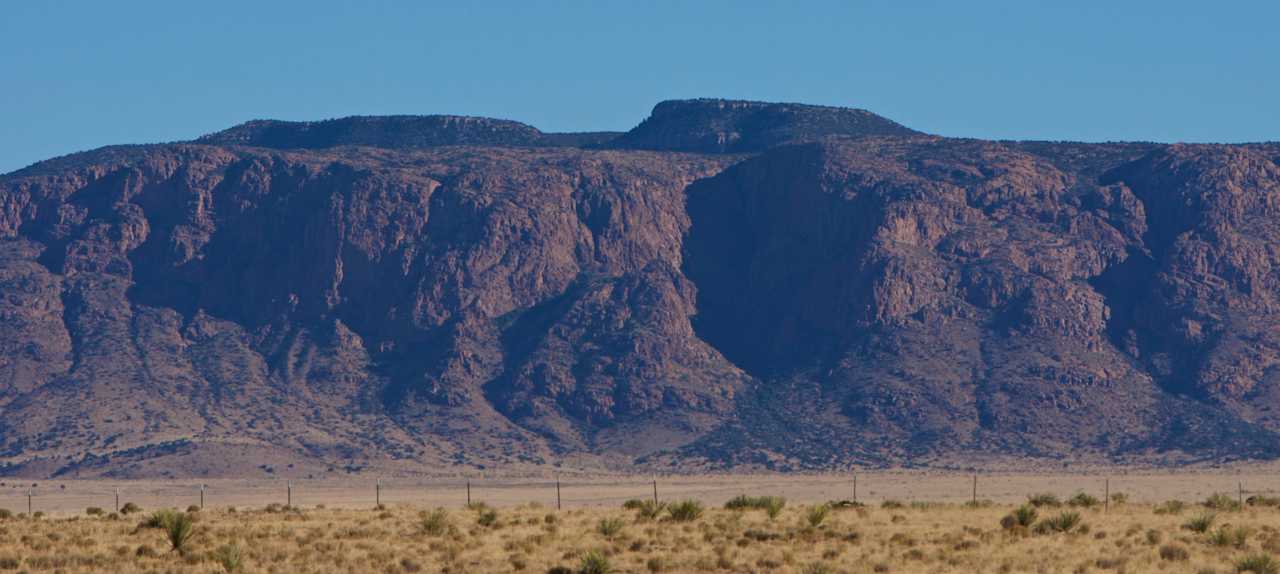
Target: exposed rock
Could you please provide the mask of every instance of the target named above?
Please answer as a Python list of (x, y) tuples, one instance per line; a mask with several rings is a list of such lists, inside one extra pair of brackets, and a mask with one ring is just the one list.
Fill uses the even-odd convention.
[(50, 160), (0, 178), (0, 453), (10, 472), (151, 476), (164, 472), (244, 474), (267, 462), (323, 474), (383, 466), (417, 470), (455, 465), (588, 464), (814, 468), (949, 461), (971, 456), (1091, 457), (1115, 460), (1270, 458), (1280, 453), (1278, 299), (1280, 146), (1185, 146), (974, 141), (927, 137), (862, 111), (794, 105), (700, 100), (661, 103), (649, 120), (608, 146), (665, 151), (594, 150), (611, 135), (546, 134), (512, 121), (442, 117), (356, 118), (304, 124), (252, 122), (189, 144), (116, 147)]

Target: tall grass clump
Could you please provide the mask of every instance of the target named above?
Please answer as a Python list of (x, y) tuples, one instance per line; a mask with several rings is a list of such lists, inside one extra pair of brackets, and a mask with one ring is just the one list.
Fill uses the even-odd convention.
[(1056, 495), (1049, 493), (1039, 493), (1030, 496), (1028, 499), (1028, 503), (1033, 506), (1038, 508), (1042, 507), (1055, 508), (1061, 506), (1061, 502)]
[(677, 502), (670, 504), (667, 508), (668, 514), (671, 519), (678, 522), (684, 522), (696, 520), (702, 516), (704, 509), (702, 504), (695, 500), (690, 499)]
[(1001, 519), (1001, 526), (1007, 530), (1012, 529), (1016, 527), (1029, 528), (1034, 524), (1038, 516), (1038, 512), (1035, 507), (1029, 504), (1024, 504), (1014, 510), (1008, 515)]
[(1101, 501), (1096, 497), (1082, 491), (1079, 491), (1069, 499), (1068, 498), (1067, 504), (1072, 507), (1083, 508), (1092, 508), (1101, 504)]
[(1211, 512), (1207, 512), (1192, 518), (1183, 524), (1182, 528), (1198, 533), (1204, 533), (1208, 531), (1216, 519), (1216, 515)]
[(656, 502), (652, 500), (639, 500), (633, 507), (636, 511), (638, 518), (642, 520), (654, 520), (661, 516), (667, 507), (667, 504), (662, 502)]
[(1232, 512), (1241, 510), (1241, 504), (1235, 499), (1228, 495), (1221, 493), (1215, 493), (1207, 498), (1202, 504), (1207, 508), (1214, 510)]
[(436, 508), (436, 509), (423, 515), (420, 524), (423, 532), (431, 536), (439, 536), (444, 534), (448, 528), (448, 511), (443, 508)]
[(611, 539), (623, 530), (625, 523), (621, 518), (611, 517), (600, 519), (597, 525), (597, 531), (606, 538)]

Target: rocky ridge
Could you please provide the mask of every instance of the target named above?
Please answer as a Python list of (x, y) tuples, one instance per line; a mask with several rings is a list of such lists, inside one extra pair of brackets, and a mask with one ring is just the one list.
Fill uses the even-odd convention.
[(10, 474), (156, 476), (169, 474), (336, 473), (371, 468), (537, 467), (553, 463), (613, 468), (844, 468), (850, 465), (949, 464), (974, 457), (1151, 462), (1275, 457), (1280, 446), (1276, 253), (1280, 253), (1280, 146), (993, 142), (929, 137), (862, 110), (715, 100), (659, 103), (650, 119), (625, 134), (546, 134), (519, 122), (447, 116), (355, 118), (317, 122), (252, 122), (187, 143), (107, 148), (52, 160), (0, 177), (0, 361), (0, 453)]

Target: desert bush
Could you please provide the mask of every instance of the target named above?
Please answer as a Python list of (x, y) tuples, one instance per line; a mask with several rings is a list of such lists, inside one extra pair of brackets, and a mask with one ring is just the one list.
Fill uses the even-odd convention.
[(1039, 534), (1062, 533), (1068, 533), (1082, 527), (1082, 520), (1079, 513), (1071, 511), (1065, 511), (1053, 517), (1044, 519), (1036, 525), (1035, 532)]
[(597, 525), (597, 531), (606, 538), (612, 538), (616, 535), (621, 532), (625, 524), (622, 518), (610, 517), (600, 519)]
[(665, 511), (667, 507), (666, 503), (658, 502), (651, 500), (644, 500), (639, 502), (635, 507), (638, 519), (647, 520), (655, 520)]
[(1274, 497), (1262, 495), (1252, 495), (1245, 500), (1246, 504), (1250, 506), (1261, 507), (1273, 507), (1280, 506), (1280, 497)]
[(900, 501), (895, 499), (888, 499), (881, 502), (881, 508), (890, 510), (901, 509), (906, 506)]
[(639, 508), (646, 503), (652, 501), (645, 499), (629, 499), (623, 503), (622, 507), (627, 510), (635, 510)]
[(176, 514), (175, 510), (167, 509), (161, 509), (154, 512), (141, 522), (138, 527), (140, 529), (164, 529), (173, 519)]
[(807, 565), (801, 569), (801, 574), (831, 574), (836, 571), (830, 566), (821, 562), (815, 562)]
[(1249, 533), (1244, 527), (1234, 527), (1224, 526), (1215, 530), (1209, 534), (1208, 539), (1209, 543), (1215, 546), (1224, 547), (1243, 548), (1246, 546)]
[(220, 547), (214, 551), (213, 556), (214, 561), (221, 566), (226, 573), (231, 574), (240, 571), (243, 567), (243, 561), (241, 548), (236, 544), (232, 543)]
[(703, 506), (699, 501), (689, 499), (673, 503), (667, 507), (668, 515), (672, 520), (680, 522), (697, 520), (703, 514)]
[(1159, 555), (1163, 561), (1185, 561), (1189, 559), (1190, 555), (1189, 551), (1185, 548), (1177, 544), (1167, 544), (1159, 548)]
[(1028, 503), (1036, 508), (1043, 507), (1055, 508), (1061, 506), (1061, 503), (1057, 496), (1050, 493), (1041, 493), (1032, 495), (1028, 499)]
[(761, 496), (753, 497), (744, 495), (740, 495), (730, 500), (725, 504), (725, 508), (731, 510), (741, 510), (754, 509), (767, 510), (772, 506), (785, 506), (785, 499), (781, 497), (769, 496)]
[(189, 505), (187, 508), (186, 512), (189, 513), (197, 513), (201, 511), (202, 509), (197, 505)]
[(612, 570), (608, 557), (601, 552), (592, 550), (584, 554), (580, 560), (579, 569), (579, 574), (609, 574)]
[(1209, 530), (1216, 518), (1215, 514), (1210, 512), (1202, 514), (1192, 518), (1183, 524), (1182, 528), (1198, 533), (1204, 533)]
[(486, 527), (492, 527), (497, 523), (498, 517), (497, 511), (493, 509), (488, 509), (480, 512), (477, 518), (477, 524)]
[(1067, 504), (1072, 507), (1085, 508), (1092, 508), (1099, 505), (1101, 503), (1098, 498), (1080, 490), (1068, 500)]
[(141, 512), (142, 508), (136, 504), (132, 502), (126, 502), (119, 510), (120, 514), (125, 516), (136, 513)]
[(816, 528), (822, 524), (830, 513), (830, 506), (823, 504), (810, 506), (805, 515), (805, 519), (809, 526)]
[(1250, 555), (1239, 559), (1235, 564), (1236, 573), (1243, 573), (1248, 572), (1254, 574), (1280, 574), (1280, 564), (1268, 554), (1263, 554), (1259, 553)]
[(1128, 503), (1128, 494), (1121, 492), (1112, 493), (1110, 498), (1112, 503), (1118, 505), (1122, 505)]
[(102, 508), (98, 507), (89, 507), (85, 509), (88, 516), (102, 516), (106, 513)]
[(1241, 509), (1240, 503), (1234, 498), (1228, 495), (1220, 493), (1215, 493), (1207, 498), (1202, 504), (1207, 508), (1220, 511), (1237, 511)]
[(1033, 525), (1039, 513), (1034, 506), (1027, 504), (1017, 508), (1001, 520), (1001, 526), (1007, 530), (1019, 526), (1029, 528)]
[(423, 514), (421, 520), (420, 525), (424, 533), (431, 536), (440, 536), (447, 532), (448, 526), (448, 511), (443, 508), (437, 508), (432, 511)]
[(8, 520), (13, 518), (13, 512), (7, 509), (0, 509), (0, 520)]
[(1157, 506), (1153, 511), (1157, 514), (1167, 514), (1176, 515), (1181, 513), (1185, 508), (1185, 503), (1179, 500), (1169, 500)]

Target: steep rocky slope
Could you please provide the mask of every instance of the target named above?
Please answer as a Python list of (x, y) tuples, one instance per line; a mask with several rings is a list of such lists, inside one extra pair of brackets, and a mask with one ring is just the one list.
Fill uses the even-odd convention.
[(1280, 252), (1278, 147), (958, 141), (923, 135), (863, 111), (784, 104), (699, 100), (659, 104), (647, 122), (626, 134), (545, 134), (518, 122), (441, 116), (348, 119), (311, 123), (253, 122), (190, 143), (109, 148), (55, 159), (0, 177), (0, 454), (9, 473), (150, 475), (343, 472), (370, 467), (416, 470), (563, 463), (594, 466), (837, 468), (853, 464), (937, 464), (999, 456), (1150, 461), (1274, 457), (1280, 449), (1276, 258)]

